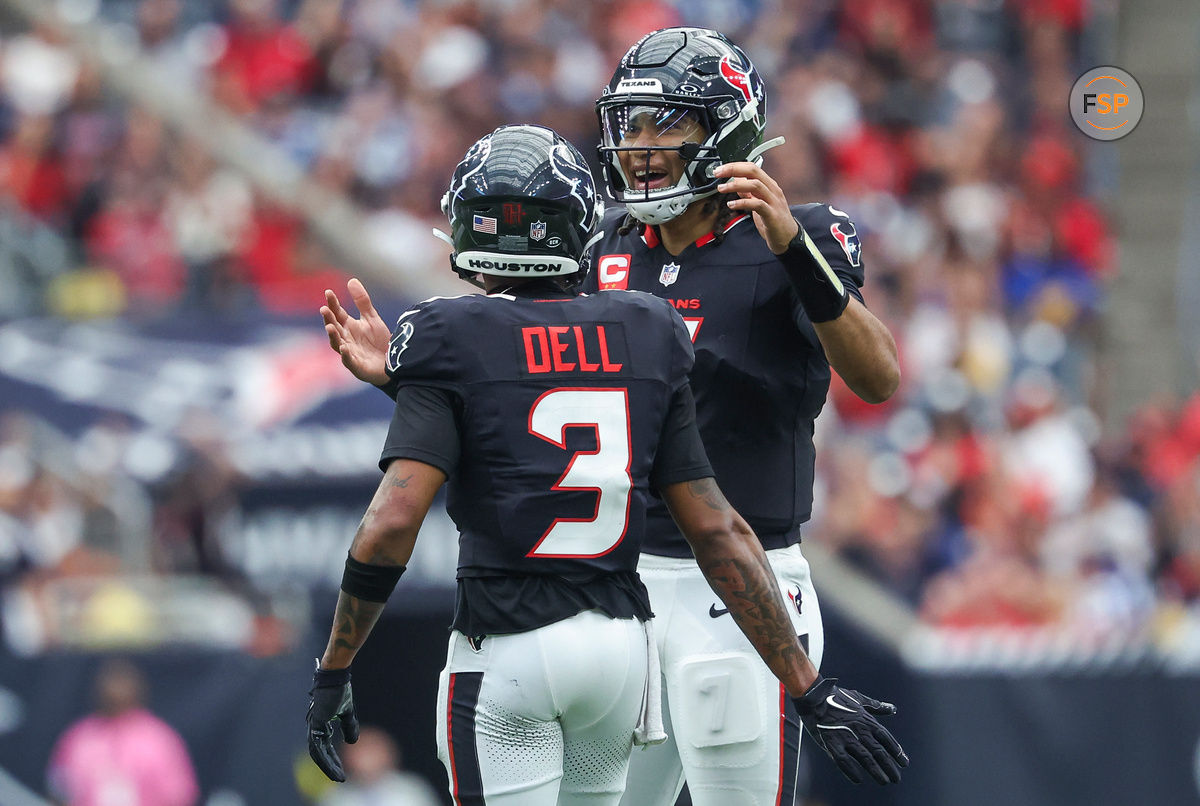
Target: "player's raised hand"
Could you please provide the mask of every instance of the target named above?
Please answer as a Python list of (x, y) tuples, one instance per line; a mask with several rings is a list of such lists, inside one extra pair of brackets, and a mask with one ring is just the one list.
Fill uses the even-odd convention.
[(325, 292), (326, 304), (320, 309), (331, 348), (340, 355), (342, 362), (353, 375), (361, 380), (377, 385), (384, 385), (388, 380), (385, 365), (391, 331), (373, 306), (369, 295), (362, 283), (355, 277), (347, 282), (347, 290), (359, 314), (358, 318), (351, 316), (342, 305), (336, 293), (328, 288)]
[(803, 696), (792, 698), (805, 728), (849, 780), (856, 784), (862, 781), (861, 771), (866, 770), (879, 784), (898, 783), (901, 777), (900, 768), (908, 765), (909, 759), (897, 741), (875, 717), (895, 714), (895, 706), (837, 686), (836, 679), (819, 677)]
[(737, 212), (752, 214), (755, 225), (773, 253), (782, 254), (797, 233), (799, 225), (794, 218), (782, 189), (761, 167), (751, 162), (735, 162), (721, 165), (715, 169), (714, 175), (724, 181), (716, 188), (723, 193), (736, 193), (739, 197), (728, 202), (729, 208)]
[(350, 743), (357, 742), (359, 734), (359, 725), (353, 701), (349, 669), (333, 670), (321, 670), (318, 664), (310, 694), (310, 701), (307, 713), (309, 755), (318, 766), (332, 781), (344, 782), (347, 778), (340, 758), (334, 746), (333, 720), (340, 721), (344, 739)]

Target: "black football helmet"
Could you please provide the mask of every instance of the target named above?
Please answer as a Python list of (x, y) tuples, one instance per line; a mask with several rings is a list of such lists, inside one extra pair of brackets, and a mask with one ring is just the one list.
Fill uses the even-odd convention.
[[(765, 123), (765, 98), (763, 82), (747, 55), (718, 31), (700, 28), (677, 27), (658, 30), (643, 37), (628, 50), (596, 105), (602, 139), (599, 150), (611, 197), (623, 203), (635, 218), (649, 224), (666, 223), (681, 214), (693, 201), (714, 194), (718, 182), (711, 173), (720, 163), (759, 159), (764, 150), (783, 141), (775, 139), (763, 147), (762, 140)], [(686, 163), (681, 180), (671, 187), (639, 189), (636, 177), (627, 176), (619, 161), (620, 152), (643, 153), (649, 166), (652, 151), (675, 150)], [(691, 132), (682, 145), (649, 146), (631, 144), (630, 131), (639, 131), (649, 124), (653, 135)]]
[(451, 235), (434, 231), (455, 249), (450, 257), (453, 270), (470, 283), (480, 285), (475, 275), (483, 273), (512, 278), (584, 276), (587, 270), (587, 251), (596, 237), (604, 206), (598, 196), (589, 167), (577, 149), (551, 129), (533, 125), (504, 125), (474, 143), (456, 169), (449, 188), (442, 200), (442, 209), (449, 219)]

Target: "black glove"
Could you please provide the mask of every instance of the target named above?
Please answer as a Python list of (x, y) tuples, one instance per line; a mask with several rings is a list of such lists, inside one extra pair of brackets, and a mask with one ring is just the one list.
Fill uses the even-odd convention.
[(908, 766), (909, 759), (893, 736), (874, 717), (896, 714), (894, 704), (877, 701), (858, 692), (836, 686), (836, 679), (819, 677), (804, 695), (793, 700), (804, 726), (817, 743), (834, 761), (849, 780), (856, 784), (862, 781), (860, 767), (868, 772), (879, 784), (898, 783), (901, 777), (899, 768)]
[(349, 668), (338, 670), (322, 670), (317, 664), (307, 714), (309, 755), (318, 766), (332, 781), (344, 782), (346, 778), (342, 763), (333, 743), (333, 720), (340, 720), (343, 737), (347, 743), (356, 743), (359, 735), (359, 725), (353, 701)]

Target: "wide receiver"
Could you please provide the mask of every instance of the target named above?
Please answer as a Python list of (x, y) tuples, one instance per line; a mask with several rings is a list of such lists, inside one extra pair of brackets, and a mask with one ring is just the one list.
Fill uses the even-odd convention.
[[(350, 548), (329, 644), (317, 667), (308, 716), (310, 754), (331, 778), (343, 778), (330, 723), (339, 719), (349, 742), (358, 734), (348, 670), (406, 565), (421, 523), (441, 484), (449, 480), (448, 509), (460, 531), (457, 599), (449, 650), (438, 693), (438, 748), (459, 804), (617, 804), (622, 794), (632, 745), (660, 742), (657, 651), (649, 626), (650, 603), (635, 570), (651, 494), (661, 498), (685, 536), (702, 573), (777, 684), (814, 714), (838, 755), (897, 778), (907, 758), (874, 716), (892, 708), (821, 679), (803, 649), (759, 540), (719, 493), (700, 442), (687, 376), (694, 355), (685, 325), (670, 305), (646, 293), (579, 295), (565, 282), (587, 270), (586, 252), (601, 210), (585, 163), (577, 151), (550, 130), (533, 126), (504, 126), (474, 144), (456, 171), (444, 204), (451, 223), (452, 267), (467, 280), (481, 275), (487, 294), (427, 300), (401, 317), (388, 342), (385, 371), (373, 376), (398, 401), (380, 464), (385, 474)], [(330, 291), (324, 314), (330, 339), (350, 365), (363, 321), (348, 318)]]

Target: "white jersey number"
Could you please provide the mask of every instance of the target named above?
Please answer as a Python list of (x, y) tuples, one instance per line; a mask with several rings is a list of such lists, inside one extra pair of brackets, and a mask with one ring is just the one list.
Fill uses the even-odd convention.
[(565, 431), (567, 427), (595, 428), (597, 448), (594, 452), (576, 451), (553, 490), (593, 490), (597, 495), (595, 515), (589, 519), (556, 519), (527, 557), (596, 557), (606, 554), (618, 545), (626, 534), (632, 478), (630, 474), (631, 444), (627, 389), (596, 389), (560, 388), (544, 393), (534, 404), (530, 413), (528, 429), (531, 433), (565, 450)]

